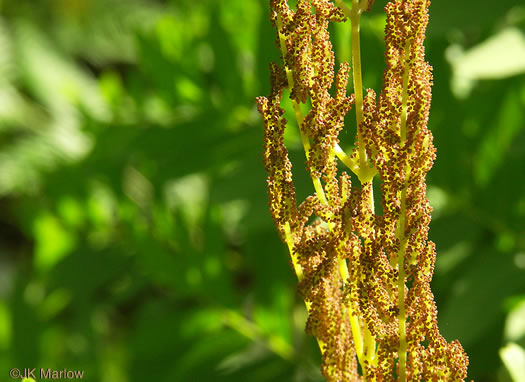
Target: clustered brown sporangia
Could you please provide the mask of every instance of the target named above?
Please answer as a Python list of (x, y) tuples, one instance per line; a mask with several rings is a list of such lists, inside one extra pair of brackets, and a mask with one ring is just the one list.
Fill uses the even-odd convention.
[[(283, 67), (271, 63), (271, 90), (269, 96), (257, 98), (258, 108), (263, 118), (265, 131), (264, 156), (271, 213), (282, 238), (288, 244), (294, 269), (299, 279), (298, 291), (305, 301), (309, 313), (306, 330), (318, 340), (322, 354), (322, 374), (330, 381), (463, 381), (467, 375), (468, 358), (458, 341), (447, 342), (438, 331), (437, 312), (430, 286), (435, 260), (435, 246), (427, 237), (431, 210), (426, 195), (425, 176), (432, 166), (435, 155), (431, 132), (427, 129), (432, 83), (431, 67), (425, 62), (423, 44), (428, 18), (429, 0), (395, 0), (386, 4), (386, 67), (379, 97), (371, 89), (360, 102), (346, 91), (351, 68), (348, 63), (341, 64), (335, 77), (334, 72), (334, 56), (328, 30), (329, 22), (345, 22), (350, 12), (366, 12), (373, 2), (353, 0), (352, 10), (340, 0), (298, 0), (296, 8), (291, 10), (286, 0), (270, 0), (271, 20), (277, 31), (277, 44), (282, 53)], [(298, 206), (292, 176), (292, 167), (283, 138), (288, 123), (281, 102), (285, 88), (289, 91), (307, 157), (306, 165), (314, 184), (315, 192)], [(357, 127), (357, 143), (349, 157), (338, 146), (338, 135), (344, 124), (344, 119), (354, 103), (362, 107), (361, 122)], [(375, 211), (372, 183), (375, 176), (380, 178), (382, 209)], [(350, 175), (337, 169), (339, 157), (360, 181), (359, 187), (352, 187)], [(300, 104), (306, 104), (311, 108), (303, 118)]]

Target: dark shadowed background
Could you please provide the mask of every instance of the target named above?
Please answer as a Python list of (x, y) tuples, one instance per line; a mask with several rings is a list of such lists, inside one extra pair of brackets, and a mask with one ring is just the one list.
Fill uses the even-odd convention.
[[(262, 126), (253, 98), (269, 93), (268, 62), (279, 58), (265, 0), (4, 0), (0, 2), (0, 380), (8, 381), (11, 367), (85, 370), (84, 380), (93, 382), (200, 381), (322, 381), (319, 371), (320, 359), (314, 338), (304, 335), (305, 306), (295, 292), (296, 279), (289, 265), (286, 246), (280, 242), (268, 211), (262, 157)], [(521, 0), (479, 1), (435, 1), (431, 7), (426, 56), (434, 68), (433, 102), (430, 122), (439, 156), (429, 176), (428, 196), (434, 209), (430, 238), (437, 243), (438, 261), (432, 286), (438, 306), (440, 330), (447, 340), (459, 339), (470, 356), (470, 377), (477, 381), (525, 381), (525, 162), (525, 6)], [(363, 16), (362, 35), (364, 85), (379, 90), (383, 66), (384, 1), (377, 0), (372, 13)], [(297, 131), (292, 129), (285, 136), (298, 177), (296, 184), (300, 198), (314, 192), (304, 173), (304, 156)], [(333, 41), (339, 59), (349, 59), (349, 25), (333, 27)], [(343, 147), (349, 149), (356, 132), (352, 111), (341, 137)]]

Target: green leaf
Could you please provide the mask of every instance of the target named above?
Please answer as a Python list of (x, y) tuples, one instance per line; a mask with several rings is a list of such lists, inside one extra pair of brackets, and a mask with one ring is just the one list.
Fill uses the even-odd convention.
[(50, 214), (44, 213), (35, 220), (34, 225), (34, 234), (36, 239), (35, 258), (35, 267), (41, 271), (47, 271), (50, 269), (68, 254), (75, 247), (76, 239), (71, 233), (67, 231), (56, 217)]
[(514, 382), (518, 382), (525, 381), (525, 350), (521, 347), (513, 343), (510, 343), (500, 349), (500, 356), (507, 370), (511, 376)]
[(480, 80), (495, 79), (501, 79), (525, 73), (525, 35), (519, 28), (511, 27), (501, 31), (497, 34), (492, 36), (485, 41), (464, 52), (458, 45), (452, 45), (447, 50), (447, 56), (453, 67), (453, 76), (452, 83), (455, 94), (462, 98), (466, 97), (470, 92), (476, 81)]

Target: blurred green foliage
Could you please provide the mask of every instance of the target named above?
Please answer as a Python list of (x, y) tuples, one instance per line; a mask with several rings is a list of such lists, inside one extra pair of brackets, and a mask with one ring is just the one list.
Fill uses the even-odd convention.
[[(319, 356), (315, 341), (304, 334), (305, 308), (295, 293), (295, 282), (285, 246), (280, 242), (268, 212), (261, 153), (262, 129), (253, 98), (269, 93), (268, 62), (279, 59), (265, 1), (220, 0), (4, 0), (0, 2), (0, 372), (6, 381), (10, 367), (85, 370), (87, 381), (141, 382), (159, 378), (169, 381), (320, 381)], [(426, 45), (428, 58), (434, 68), (433, 104), (430, 123), (439, 157), (430, 175), (428, 195), (435, 210), (429, 235), (437, 243), (438, 257), (433, 289), (438, 306), (440, 330), (447, 340), (459, 338), (470, 357), (470, 376), (477, 381), (523, 381), (525, 373), (525, 48), (525, 8), (520, 0), (507, 0), (481, 5), (477, 0), (435, 1), (431, 8), (431, 22)], [(365, 86), (379, 89), (383, 67), (383, 1), (377, 0), (373, 13), (363, 18), (362, 39)], [(287, 134), (300, 198), (313, 192), (296, 132)], [(348, 57), (348, 31), (339, 27), (332, 31), (337, 55)], [(351, 146), (355, 130), (350, 119), (341, 140), (344, 147)]]

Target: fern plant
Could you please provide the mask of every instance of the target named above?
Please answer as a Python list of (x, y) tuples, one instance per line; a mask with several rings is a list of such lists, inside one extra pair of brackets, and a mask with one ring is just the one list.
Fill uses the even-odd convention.
[[(305, 302), (308, 313), (307, 332), (316, 337), (322, 356), (322, 374), (330, 381), (458, 381), (466, 379), (468, 358), (458, 341), (447, 342), (438, 332), (437, 311), (430, 285), (435, 261), (435, 245), (427, 238), (431, 209), (425, 194), (425, 177), (436, 157), (431, 134), (427, 127), (431, 98), (432, 73), (430, 65), (425, 61), (423, 45), (428, 18), (429, 0), (393, 0), (385, 8), (387, 23), (385, 31), (386, 61), (382, 89), (378, 96), (370, 89), (363, 93), (359, 32), (361, 15), (372, 8), (373, 0), (353, 0), (350, 6), (342, 0), (298, 0), (294, 10), (286, 0), (270, 0), (271, 20), (277, 32), (277, 44), (281, 52), (282, 66), (271, 63), (271, 88), (269, 96), (256, 98), (265, 126), (264, 156), (271, 213), (281, 237), (288, 247), (293, 267), (299, 281), (298, 290)], [(306, 156), (306, 166), (312, 180), (315, 193), (299, 204), (295, 192), (291, 164), (283, 138), (285, 129), (292, 128), (286, 118), (286, 112), (294, 112)], [(350, 20), (351, 25), (352, 63), (342, 63), (335, 75), (335, 60), (329, 33), (329, 24)], [(355, 111), (356, 141), (354, 150), (348, 154), (339, 146), (338, 136), (353, 105)], [(380, 182), (382, 208), (376, 209), (373, 192), (373, 181)], [(284, 110), (280, 104), (287, 89), (293, 110)], [(359, 185), (352, 184), (350, 174), (339, 170), (339, 162), (357, 177)], [(346, 87), (351, 74), (354, 92), (348, 96)]]

